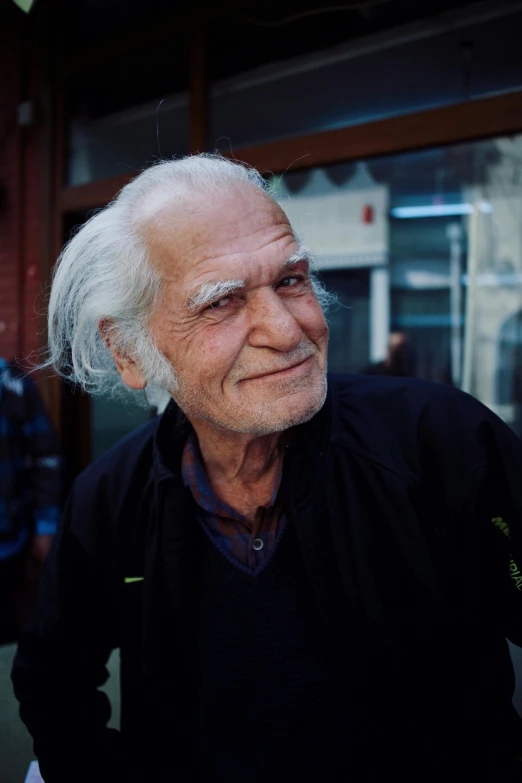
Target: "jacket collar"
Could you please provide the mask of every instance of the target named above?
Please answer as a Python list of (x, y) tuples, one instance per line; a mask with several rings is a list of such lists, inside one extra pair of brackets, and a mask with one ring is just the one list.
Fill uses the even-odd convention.
[(153, 451), (153, 467), (156, 480), (161, 482), (166, 479), (181, 478), (182, 453), (186, 439), (191, 429), (190, 425), (175, 401), (171, 400), (161, 417), (157, 428), (154, 434)]
[[(320, 411), (309, 421), (295, 428), (293, 435), (287, 446), (283, 471), (283, 478), (288, 471), (295, 477), (297, 492), (295, 499), (300, 505), (308, 495), (320, 463), (323, 459), (329, 446), (332, 430), (332, 419), (336, 406), (335, 391), (329, 380), (326, 400)], [(191, 426), (175, 402), (172, 399), (162, 415), (154, 436), (153, 459), (155, 477), (158, 482), (174, 478), (181, 480), (182, 454), (187, 437), (191, 430)]]
[(288, 444), (283, 469), (283, 482), (286, 487), (292, 485), (292, 506), (295, 513), (307, 499), (315, 484), (330, 445), (333, 428), (332, 419), (335, 406), (335, 391), (329, 381), (327, 396), (324, 404), (320, 411), (309, 421), (296, 428), (294, 436)]

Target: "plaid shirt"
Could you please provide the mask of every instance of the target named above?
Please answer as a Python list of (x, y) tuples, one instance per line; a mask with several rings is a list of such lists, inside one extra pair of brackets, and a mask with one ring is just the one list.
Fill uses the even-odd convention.
[(31, 535), (55, 535), (60, 511), (61, 467), (58, 439), (53, 429), (38, 391), (32, 380), (22, 371), (0, 359), (0, 561), (12, 557), (22, 550)]
[(182, 474), (185, 485), (189, 488), (200, 509), (199, 520), (207, 534), (220, 551), (229, 559), (240, 565), (251, 573), (259, 573), (268, 560), (270, 553), (274, 550), (284, 527), (284, 518), (279, 507), (275, 503), (281, 479), (281, 472), (276, 476), (270, 505), (258, 507), (253, 523), (218, 498), (212, 488), (205, 470), (195, 433), (191, 432), (184, 449), (182, 457)]

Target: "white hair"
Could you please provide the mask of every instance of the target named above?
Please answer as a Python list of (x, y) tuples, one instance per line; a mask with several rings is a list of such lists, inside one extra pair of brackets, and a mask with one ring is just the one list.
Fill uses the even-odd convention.
[[(88, 220), (67, 243), (61, 254), (53, 277), (48, 314), (49, 365), (90, 393), (115, 392), (121, 384), (114, 360), (100, 333), (100, 323), (105, 324), (104, 334), (119, 352), (132, 358), (139, 367), (149, 385), (176, 392), (177, 382), (175, 370), (153, 341), (149, 328), (150, 320), (162, 292), (162, 279), (151, 262), (148, 249), (138, 229), (153, 194), (178, 197), (181, 205), (184, 197), (221, 192), (245, 184), (255, 188), (269, 199), (273, 199), (271, 187), (255, 169), (217, 155), (200, 154), (154, 164), (124, 187), (111, 203)], [(313, 275), (314, 292), (324, 309), (332, 297)]]

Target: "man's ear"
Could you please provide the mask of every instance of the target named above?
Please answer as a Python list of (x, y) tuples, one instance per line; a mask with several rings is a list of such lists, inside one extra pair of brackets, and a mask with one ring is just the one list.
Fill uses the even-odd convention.
[(123, 353), (116, 347), (114, 339), (113, 322), (108, 319), (105, 319), (99, 322), (99, 332), (106, 346), (111, 353), (115, 362), (118, 371), (125, 385), (134, 390), (141, 390), (145, 388), (147, 383), (135, 361), (127, 354)]

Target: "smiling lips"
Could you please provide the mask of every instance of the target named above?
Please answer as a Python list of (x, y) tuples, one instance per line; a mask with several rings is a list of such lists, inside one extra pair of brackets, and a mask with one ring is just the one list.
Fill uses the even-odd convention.
[(311, 354), (304, 359), (288, 367), (279, 370), (275, 370), (264, 373), (246, 378), (243, 380), (255, 380), (268, 377), (281, 376), (286, 373), (290, 374), (291, 372), (304, 365), (312, 358), (313, 354)]

